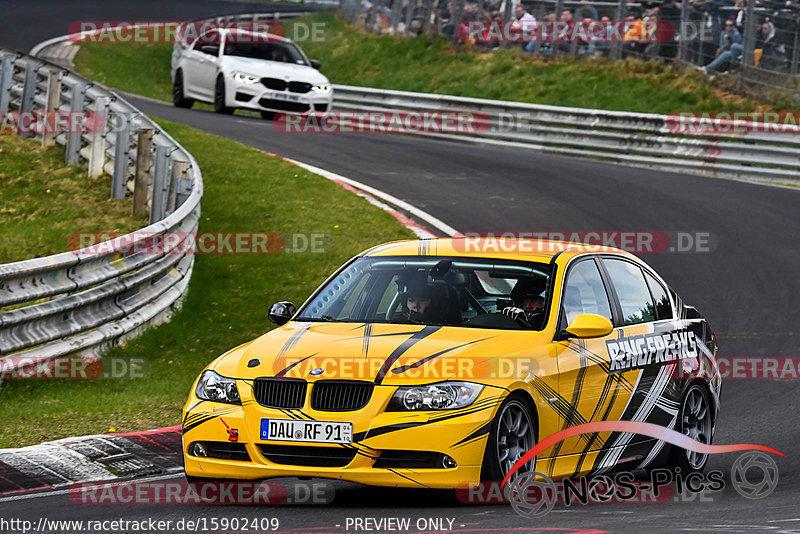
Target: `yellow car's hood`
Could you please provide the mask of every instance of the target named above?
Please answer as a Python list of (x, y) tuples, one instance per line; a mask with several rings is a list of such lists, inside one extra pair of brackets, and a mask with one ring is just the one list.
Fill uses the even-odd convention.
[(292, 322), (232, 351), (215, 361), (212, 368), (221, 375), (243, 379), (262, 377), (302, 378), (307, 380), (328, 379), (370, 380), (379, 384), (428, 383), (455, 378), (479, 382), (498, 367), (488, 363), (493, 359), (533, 354), (531, 350), (546, 341), (542, 332), (396, 324)]

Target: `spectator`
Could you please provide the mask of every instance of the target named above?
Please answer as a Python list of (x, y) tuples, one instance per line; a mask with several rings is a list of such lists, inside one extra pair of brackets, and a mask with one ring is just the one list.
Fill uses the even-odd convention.
[(575, 17), (580, 20), (590, 19), (594, 21), (600, 19), (596, 8), (587, 0), (580, 0), (581, 4), (576, 10)]
[(719, 46), (716, 52), (716, 56), (714, 60), (704, 67), (699, 67), (700, 70), (707, 73), (709, 71), (719, 71), (725, 65), (730, 66), (738, 59), (742, 52), (743, 48), (741, 35), (735, 26), (735, 19), (732, 17), (725, 22), (725, 27), (723, 31), (720, 35)]
[(561, 32), (554, 32), (554, 36), (553, 39), (556, 44), (554, 46), (554, 50), (567, 53), (570, 51), (572, 44), (569, 40), (574, 34), (574, 27), (576, 23), (574, 19), (572, 11), (569, 9), (564, 9), (561, 14), (560, 22), (565, 22), (566, 25)]
[(707, 23), (708, 27), (717, 28), (721, 26), (722, 13), (719, 8), (723, 7), (732, 6), (734, 2), (731, 0), (712, 0), (703, 5), (707, 15)]
[(520, 4), (516, 6), (515, 11), (516, 20), (510, 25), (513, 30), (521, 32), (523, 36), (532, 36), (533, 38), (523, 46), (526, 51), (532, 52), (536, 39), (537, 21), (535, 17), (529, 13), (523, 5)]
[[(756, 65), (764, 69), (773, 70), (783, 66), (786, 62), (785, 47), (776, 40), (776, 30), (771, 21), (766, 21), (761, 24), (756, 35), (756, 42), (755, 46), (756, 52), (755, 57), (760, 59), (760, 61), (755, 61)], [(761, 51), (759, 56), (758, 50)]]

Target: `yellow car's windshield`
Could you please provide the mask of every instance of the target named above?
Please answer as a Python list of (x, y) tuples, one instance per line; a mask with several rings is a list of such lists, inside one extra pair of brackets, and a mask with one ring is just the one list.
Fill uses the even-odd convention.
[(382, 323), (405, 323), (507, 329), (542, 329), (548, 306), (552, 267), (547, 264), (479, 258), (414, 256), (361, 257), (342, 269), (329, 283), (322, 287), (299, 313), (297, 320)]

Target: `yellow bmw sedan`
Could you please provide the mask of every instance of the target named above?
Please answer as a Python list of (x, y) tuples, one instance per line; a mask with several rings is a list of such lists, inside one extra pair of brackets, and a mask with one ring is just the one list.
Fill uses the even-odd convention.
[[(711, 443), (719, 408), (720, 381), (713, 362), (717, 348), (714, 333), (697, 310), (685, 304), (654, 270), (630, 253), (611, 248), (560, 242), (472, 238), (452, 238), (388, 243), (369, 249), (343, 265), (298, 309), (288, 301), (274, 304), (268, 318), (281, 327), (219, 356), (198, 376), (182, 414), (184, 469), (189, 480), (218, 479), (260, 480), (275, 477), (324, 477), (380, 486), (455, 488), (471, 482), (501, 480), (537, 441), (574, 425), (603, 420), (643, 421), (674, 429), (702, 443)], [(577, 435), (559, 442), (539, 454), (528, 466), (554, 479), (669, 464), (690, 472), (705, 469), (707, 455), (676, 448), (651, 437), (622, 432)], [(691, 361), (710, 372), (683, 374), (682, 363)]]

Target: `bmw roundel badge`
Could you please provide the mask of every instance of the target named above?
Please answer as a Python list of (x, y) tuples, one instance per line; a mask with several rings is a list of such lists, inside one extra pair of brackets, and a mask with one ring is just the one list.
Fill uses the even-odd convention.
[(309, 374), (313, 376), (317, 376), (322, 374), (324, 373), (324, 369), (320, 368), (315, 368), (310, 371)]

